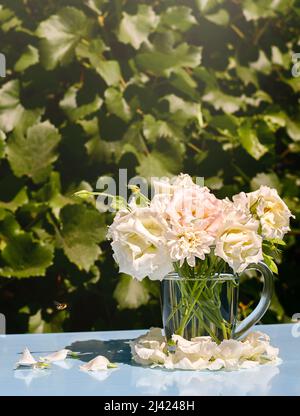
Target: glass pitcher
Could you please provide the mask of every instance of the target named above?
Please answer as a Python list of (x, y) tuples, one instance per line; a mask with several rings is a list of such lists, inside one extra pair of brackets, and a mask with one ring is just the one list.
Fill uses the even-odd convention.
[(267, 310), (270, 304), (273, 288), (273, 275), (269, 268), (262, 262), (249, 265), (246, 270), (256, 270), (262, 275), (264, 283), (260, 301), (252, 313), (241, 322), (237, 321), (240, 275), (226, 272), (207, 276), (200, 275), (193, 278), (185, 278), (174, 272), (168, 274), (161, 284), (162, 316), (165, 334), (169, 342), (173, 334), (178, 334), (189, 340), (201, 336), (210, 336), (218, 343), (225, 339), (240, 339), (260, 320)]

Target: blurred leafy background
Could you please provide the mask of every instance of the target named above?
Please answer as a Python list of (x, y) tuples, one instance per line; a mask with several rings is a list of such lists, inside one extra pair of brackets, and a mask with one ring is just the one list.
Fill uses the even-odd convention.
[[(119, 274), (112, 258), (110, 246), (105, 240), (106, 227), (112, 221), (111, 214), (100, 214), (92, 202), (72, 199), (74, 191), (95, 188), (98, 177), (104, 175), (118, 177), (119, 168), (127, 168), (129, 178), (137, 174), (147, 177), (185, 173), (206, 178), (206, 183), (219, 197), (258, 188), (261, 183), (276, 187), (296, 216), (282, 259), (278, 257), (279, 274), (271, 307), (262, 321), (268, 323), (287, 322), (299, 308), (300, 280), (298, 274), (299, 244), (299, 227), (300, 77), (292, 77), (292, 53), (300, 50), (300, 1), (286, 0), (181, 0), (150, 1), (118, 0), (0, 0), (0, 50), (7, 58), (7, 76), (0, 81), (0, 311), (6, 315), (8, 333), (123, 329), (160, 325), (159, 285), (148, 281), (139, 283)], [(253, 278), (243, 281), (240, 308), (241, 315), (247, 315), (256, 304), (260, 287), (260, 280)], [(67, 304), (60, 308), (56, 302)]]

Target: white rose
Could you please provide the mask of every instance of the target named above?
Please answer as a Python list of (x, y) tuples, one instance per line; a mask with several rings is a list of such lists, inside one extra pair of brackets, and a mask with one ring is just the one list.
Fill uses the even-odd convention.
[(276, 189), (272, 189), (266, 186), (261, 186), (259, 190), (247, 194), (243, 193), (236, 195), (233, 199), (234, 203), (241, 208), (247, 209), (255, 217), (260, 220), (262, 236), (267, 239), (282, 239), (286, 233), (290, 230), (290, 217), (294, 217), (285, 203), (280, 197)]
[(168, 228), (166, 223), (157, 212), (150, 208), (146, 207), (144, 208), (139, 208), (131, 212), (119, 212), (116, 216), (111, 226), (109, 227), (108, 236), (112, 241), (111, 245), (114, 252), (114, 260), (118, 263), (120, 272), (126, 273), (139, 280), (147, 276), (153, 280), (162, 280), (173, 268), (167, 249), (165, 237)]
[(241, 211), (234, 209), (234, 205), (227, 202), (227, 206), (225, 212), (223, 225), (218, 234), (216, 241), (215, 254), (229, 264), (232, 269), (237, 273), (243, 272), (250, 263), (257, 263), (263, 259), (262, 244), (263, 238), (258, 234), (259, 222), (251, 218)]

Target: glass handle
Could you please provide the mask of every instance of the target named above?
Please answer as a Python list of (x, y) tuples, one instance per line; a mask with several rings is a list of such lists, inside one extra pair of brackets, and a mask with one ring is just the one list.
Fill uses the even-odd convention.
[(264, 283), (260, 301), (257, 306), (252, 312), (251, 314), (238, 324), (233, 336), (234, 339), (239, 339), (247, 333), (263, 316), (266, 312), (270, 304), (272, 296), (273, 290), (273, 274), (269, 268), (262, 261), (257, 264), (250, 264), (245, 271), (251, 270), (255, 270), (259, 271), (262, 275)]

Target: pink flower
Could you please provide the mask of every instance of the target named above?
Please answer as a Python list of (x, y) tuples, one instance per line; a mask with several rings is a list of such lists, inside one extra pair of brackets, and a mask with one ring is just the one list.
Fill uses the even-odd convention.
[(206, 254), (211, 252), (211, 248), (215, 243), (215, 239), (222, 220), (222, 210), (223, 206), (222, 201), (218, 200), (210, 191), (207, 187), (201, 187), (193, 183), (191, 179), (188, 175), (182, 175), (170, 184), (161, 183), (155, 188), (158, 192), (151, 201), (151, 207), (161, 214), (168, 224), (168, 231), (166, 235), (167, 244), (172, 261), (178, 261), (181, 267), (186, 259), (190, 267), (195, 267), (196, 257), (204, 261)]
[(166, 200), (166, 197), (158, 196), (156, 202), (154, 199), (154, 203), (160, 202), (162, 209), (165, 205), (165, 217), (172, 227), (193, 227), (200, 226), (201, 230), (205, 230), (210, 235), (214, 237), (216, 236), (221, 220), (222, 206), (222, 202), (215, 197), (206, 187), (191, 187), (187, 188), (179, 187), (174, 191), (173, 195)]
[(204, 261), (206, 254), (210, 253), (211, 247), (214, 243), (215, 239), (206, 231), (198, 226), (190, 227), (186, 227), (179, 225), (175, 226), (167, 234), (167, 244), (172, 261), (176, 262), (178, 261), (181, 267), (186, 259), (186, 261), (190, 267), (194, 267), (196, 263), (196, 257)]

